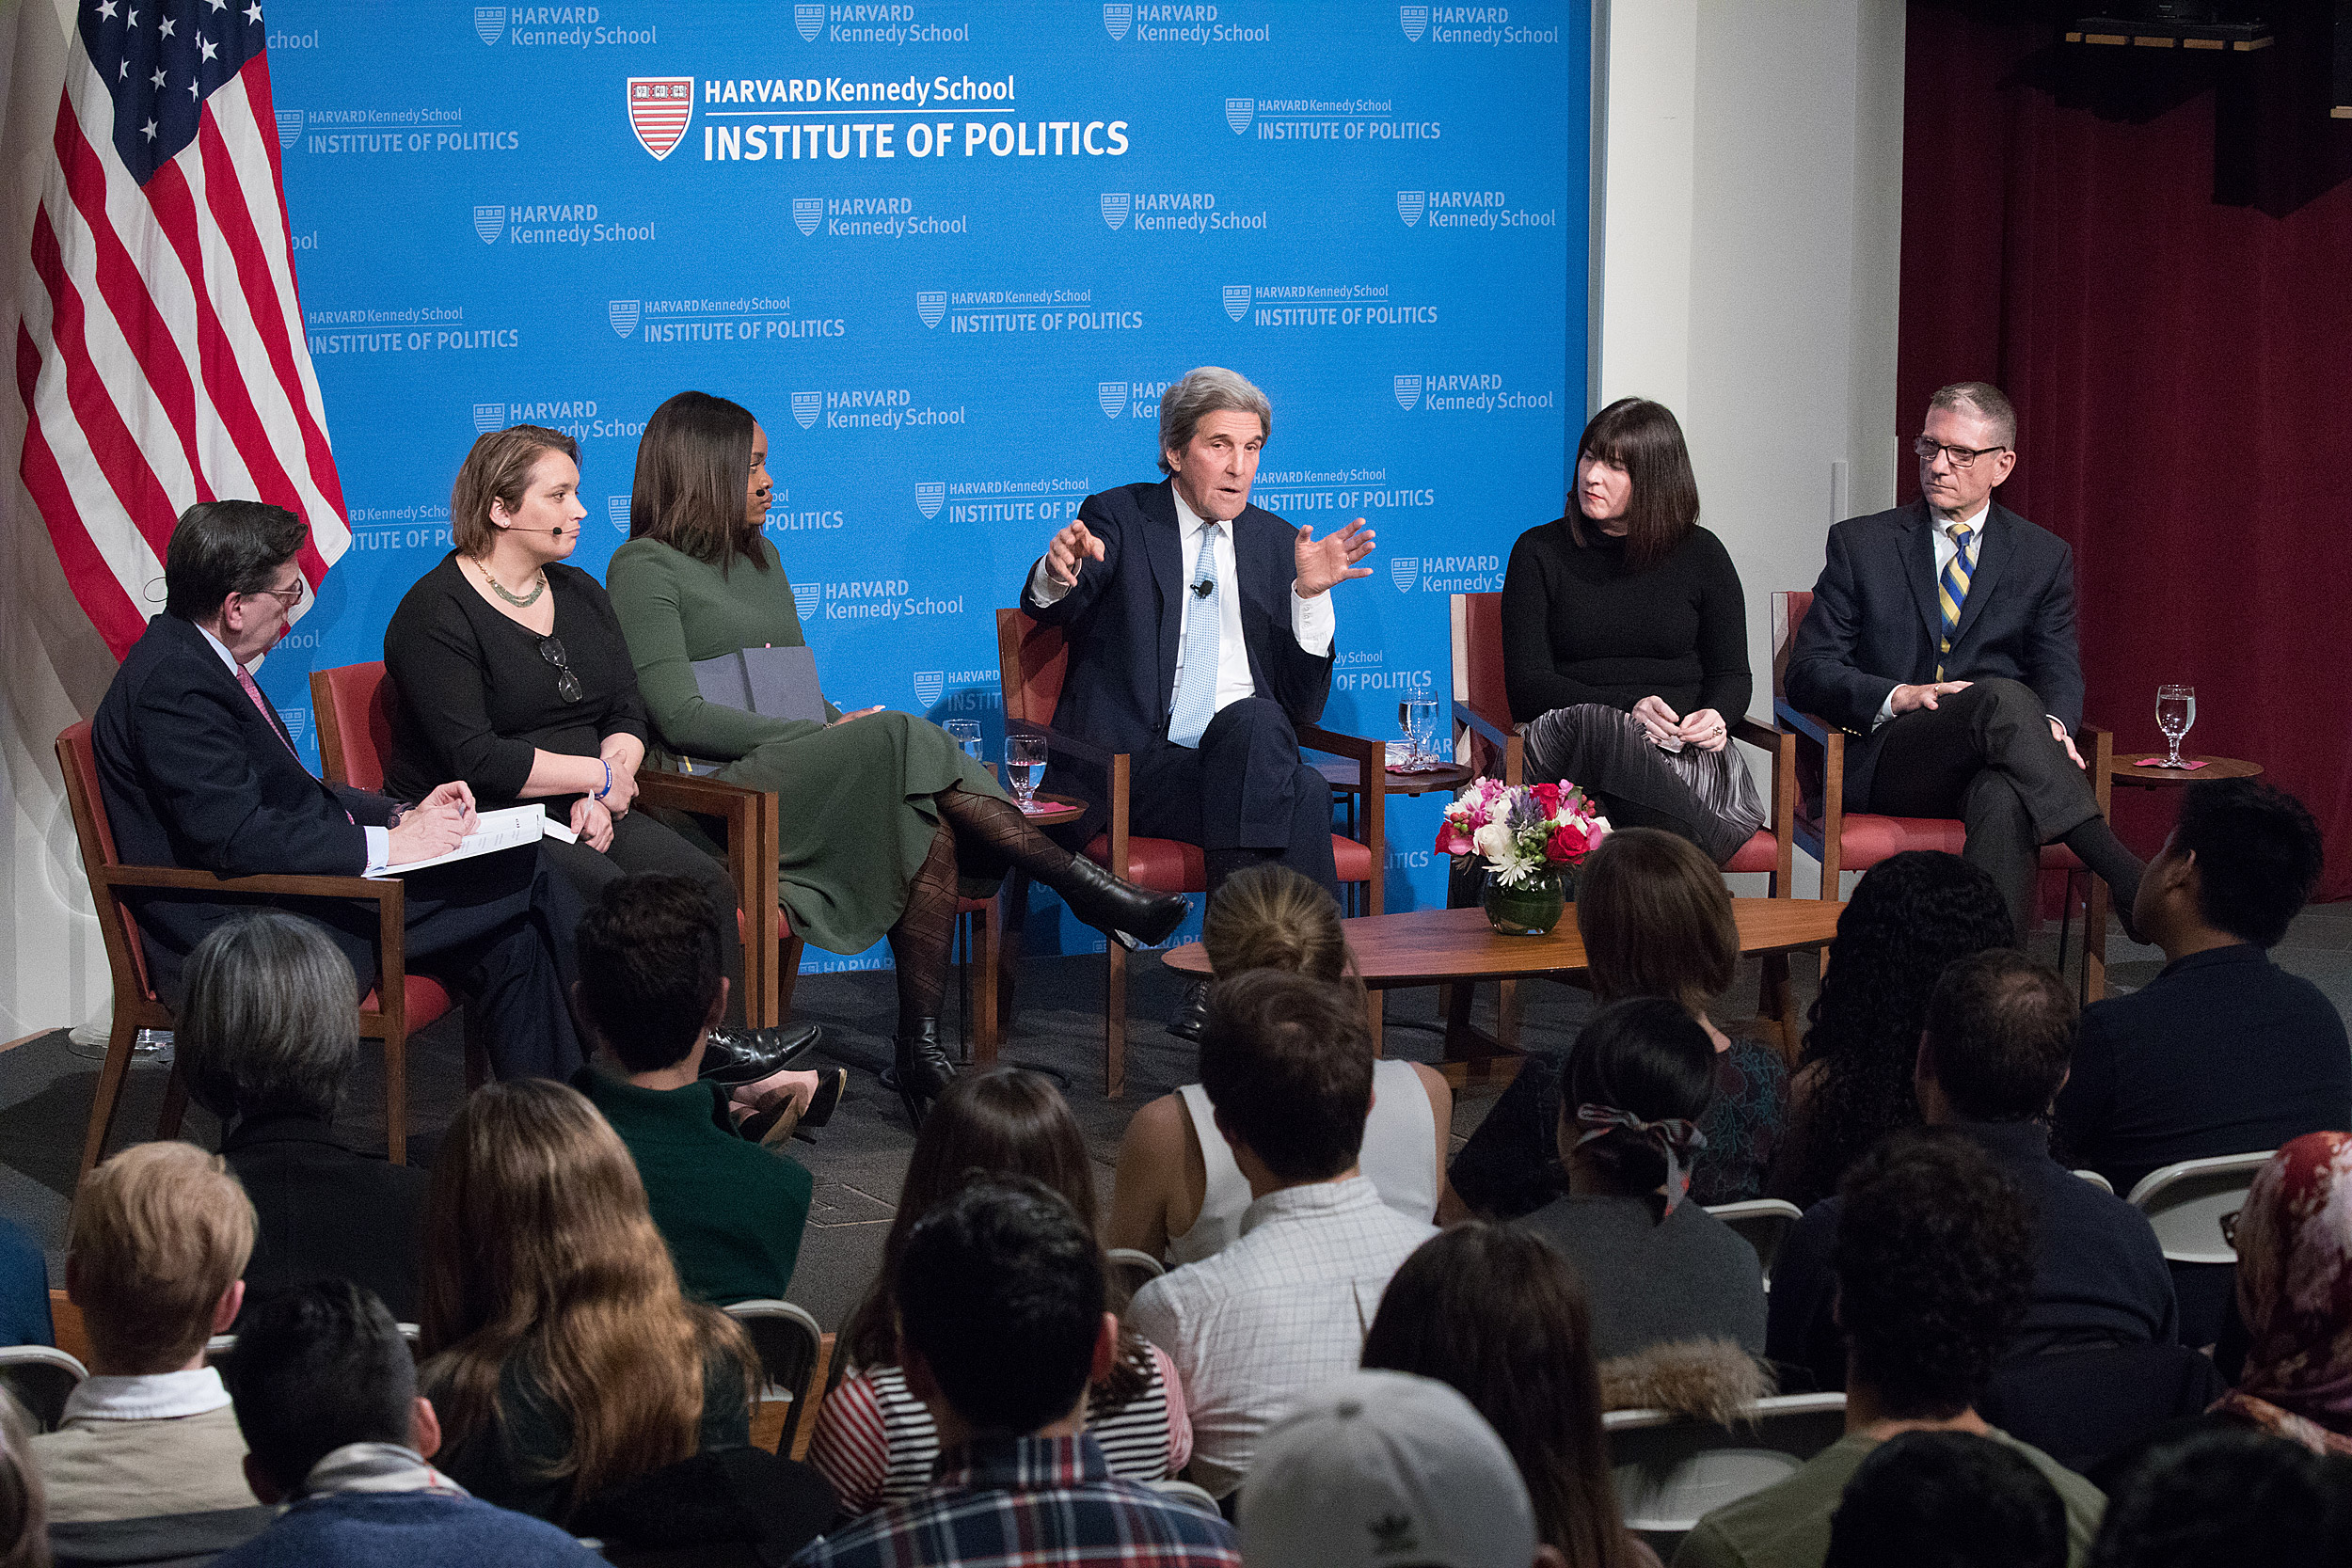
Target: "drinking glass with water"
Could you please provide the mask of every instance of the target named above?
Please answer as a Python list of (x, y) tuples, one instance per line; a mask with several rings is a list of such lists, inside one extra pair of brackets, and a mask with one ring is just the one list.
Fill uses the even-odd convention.
[(2163, 685), (2157, 689), (2156, 719), (2160, 729), (2167, 738), (2169, 750), (2164, 767), (2178, 768), (2185, 767), (2180, 742), (2195, 722), (2196, 702), (2193, 687), (2183, 685)]
[(1005, 741), (1005, 773), (1007, 785), (1018, 802), (1025, 806), (1033, 800), (1047, 757), (1047, 743), (1044, 736), (1010, 733)]
[(943, 727), (956, 741), (961, 751), (976, 762), (982, 759), (981, 725), (978, 721), (963, 720), (950, 720), (944, 722)]

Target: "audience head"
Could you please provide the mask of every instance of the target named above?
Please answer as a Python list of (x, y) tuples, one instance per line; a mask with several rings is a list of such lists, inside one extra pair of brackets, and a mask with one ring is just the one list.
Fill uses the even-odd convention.
[(532, 424), (519, 424), (480, 436), (466, 456), (453, 482), (451, 501), (451, 540), (459, 555), (479, 560), (489, 555), (506, 523), (519, 514), (534, 483), (547, 482), (538, 466), (552, 452), (570, 467), (570, 482), (577, 483), (578, 441), (562, 431)]
[(1957, 1431), (1911, 1431), (1875, 1447), (1850, 1481), (1831, 1521), (1831, 1541), (1821, 1568), (2064, 1568), (2069, 1559), (2068, 1523), (2062, 1501), (2047, 1479), (2014, 1449), (1983, 1435)]
[(1706, 1032), (1680, 1005), (1659, 997), (1641, 997), (1607, 1006), (1585, 1024), (1571, 1046), (1562, 1077), (1557, 1139), (1562, 1161), (1576, 1180), (1592, 1176), (1610, 1192), (1624, 1195), (1652, 1194), (1663, 1187), (1669, 1212), (1682, 1199), (1692, 1156), (1705, 1143), (1696, 1127), (1711, 1098), (1717, 1055)]
[(287, 586), (295, 556), (309, 538), (309, 529), (295, 514), (284, 508), (246, 499), (198, 502), (180, 515), (166, 551), (166, 612), (212, 629), (234, 648), (239, 641), (225, 623), (233, 615), (241, 625), (249, 616), (283, 626), (286, 606), (259, 602), (261, 595)]
[(1672, 997), (1696, 1017), (1730, 986), (1739, 958), (1740, 943), (1733, 910), (1720, 869), (1690, 840), (1654, 829), (1629, 828), (1608, 834), (1585, 860), (1578, 879), (1575, 914), (1587, 955), (1595, 993), (1604, 1003), (1638, 996)]
[(1218, 981), (1211, 988), (1200, 1054), (1200, 1080), (1221, 1132), (1285, 1185), (1330, 1180), (1357, 1165), (1372, 1095), (1374, 1058), (1361, 998), (1335, 985), (1262, 969)]
[(183, 1370), (198, 1357), (210, 1336), (226, 1331), (243, 1303), (242, 1276), (254, 1244), (257, 1222), (251, 1203), (223, 1160), (184, 1142), (167, 1141), (131, 1146), (95, 1168), (83, 1181), (73, 1199), (67, 1240), (67, 1291), (81, 1311), (92, 1352), (91, 1370), (111, 1375), (154, 1374)]
[(1107, 1372), (1117, 1354), (1118, 1323), (1107, 1311), (1103, 1257), (1091, 1227), (1049, 1186), (1028, 1178), (970, 1172), (958, 1188), (913, 1225), (899, 1261), (897, 1286), (902, 1365), (918, 1398), (936, 1392), (973, 1434), (1027, 1435), (1079, 1415), (1087, 1385)]
[(2201, 1431), (2156, 1448), (2112, 1491), (2086, 1568), (2338, 1568), (2352, 1558), (2352, 1459), (2325, 1457), (2260, 1433), (2224, 1427)]
[(1836, 1319), (1849, 1345), (1849, 1390), (1867, 1386), (1882, 1418), (1948, 1420), (1971, 1408), (2028, 1304), (2034, 1276), (2035, 1223), (2028, 1200), (1975, 1142), (1945, 1129), (1898, 1132), (1866, 1153), (1846, 1177), (1831, 1263), (1838, 1290)]
[(723, 1016), (725, 982), (721, 974), (722, 916), (701, 883), (686, 877), (648, 873), (621, 878), (607, 884), (578, 923), (576, 995), (582, 1022), (630, 1073), (659, 1072), (685, 1061), (701, 1035)]
[(1662, 404), (1638, 398), (1621, 398), (1592, 417), (1581, 436), (1567, 520), (1579, 545), (1590, 545), (1600, 532), (1624, 533), (1628, 566), (1638, 572), (1657, 563), (1678, 547), (1695, 528), (1700, 509), (1698, 490), (1681, 427), (1673, 413)]
[(2352, 1133), (2325, 1132), (2306, 1134), (2282, 1146), (2255, 1176), (2231, 1237), (2238, 1256), (2235, 1275), (2239, 1312), (2248, 1332), (2248, 1351), (2237, 1391), (2281, 1413), (2280, 1433), (2309, 1443), (2322, 1442), (2321, 1432), (2352, 1436)]
[(1450, 1227), (1417, 1249), (1391, 1277), (1365, 1341), (1361, 1366), (1436, 1379), (1458, 1390), (1502, 1439), (1527, 1488), (1539, 1537), (1579, 1568), (1614, 1568), (1626, 1559), (1625, 1538), (1613, 1482), (1584, 1292), (1569, 1262), (1540, 1235), (1518, 1227), (1472, 1222)]
[(1820, 1066), (1805, 1114), (1801, 1203), (1827, 1196), (1851, 1161), (1886, 1132), (1920, 1121), (1913, 1078), (1930, 995), (1937, 979), (1952, 960), (1986, 949), (2014, 945), (2013, 927), (2001, 892), (1989, 874), (1951, 854), (1907, 850), (1882, 863), (1862, 876), (1838, 920), (1831, 960), (1810, 1011), (1804, 1060)]
[(1211, 900), (1202, 925), (1202, 943), (1213, 973), (1221, 978), (1258, 969), (1279, 970), (1334, 984), (1346, 980), (1354, 965), (1342, 929), (1340, 907), (1326, 890), (1289, 867), (1269, 863), (1244, 869), (1228, 878)]
[(318, 924), (282, 911), (264, 909), (217, 926), (199, 943), (184, 966), (185, 997), (177, 1014), (175, 1047), (192, 1098), (227, 1122), (261, 1115), (285, 1114), (331, 1122), (358, 1054), (358, 986), (349, 961)]
[(1213, 413), (1227, 412), (1253, 416), (1260, 421), (1262, 440), (1271, 440), (1271, 407), (1264, 393), (1241, 374), (1218, 366), (1202, 366), (1190, 370), (1159, 399), (1159, 467), (1163, 474), (1173, 475), (1178, 467), (1169, 460), (1171, 453), (1181, 458), (1191, 443), (1201, 420)]
[(344, 1279), (325, 1280), (259, 1291), (240, 1322), (237, 1341), (222, 1368), (246, 1445), (247, 1476), (261, 1500), (273, 1504), (300, 1492), (312, 1468), (329, 1453), (350, 1444), (373, 1443), (407, 1448), (428, 1459), (438, 1446), (439, 1432), (430, 1404), (418, 1397), (414, 1358), (389, 1312), (372, 1292)]
[(2265, 948), (2275, 946), (2310, 896), (2323, 870), (2322, 834), (2311, 813), (2292, 794), (2249, 778), (2193, 784), (2183, 790), (2177, 821), (2162, 850), (2147, 866), (2134, 908), (2135, 924), (2151, 935), (2170, 933), (2185, 926), (2201, 926)]
[(1421, 1568), (1516, 1568), (1561, 1561), (1554, 1548), (1540, 1544), (1527, 1489), (1504, 1444), (1463, 1395), (1442, 1382), (1397, 1371), (1361, 1370), (1326, 1383), (1265, 1430), (1240, 1496), (1238, 1517), (1243, 1560), (1256, 1568), (1366, 1568), (1402, 1563)]
[(0, 1387), (0, 1568), (49, 1568), (52, 1560), (46, 1535), (46, 1508), (40, 1476), (29, 1447), (31, 1424), (12, 1394)]
[(1938, 1093), (1957, 1119), (1982, 1122), (2023, 1122), (2045, 1116), (2067, 1077), (2080, 1022), (2073, 993), (2051, 968), (2013, 949), (1992, 949), (1953, 961), (1943, 973), (1931, 994), (1916, 1063), (1923, 1107)]
[(739, 555), (762, 571), (768, 564), (759, 546), (763, 518), (753, 515), (753, 495), (762, 515), (766, 505), (764, 462), (755, 462), (755, 447), (764, 450), (762, 432), (750, 410), (729, 400), (691, 389), (672, 396), (653, 412), (640, 439), (630, 505), (629, 538), (650, 537), (698, 560), (728, 567)]
[[(426, 1208), (421, 1320), (425, 1386), (453, 1441), (496, 1421), (499, 1383), (510, 1356), (526, 1355), (549, 1402), (570, 1420), (574, 1448), (561, 1475), (575, 1504), (613, 1484), (687, 1457), (696, 1450), (707, 1363), (718, 1356), (743, 1367), (747, 1388), (756, 1359), (746, 1334), (730, 1318), (683, 1299), (670, 1254), (650, 1216), (636, 1164), (612, 1127), (586, 1098), (563, 1084), (527, 1079), (488, 1085), (469, 1096), (446, 1132), (434, 1165)], [(626, 1379), (608, 1375), (626, 1364)]]

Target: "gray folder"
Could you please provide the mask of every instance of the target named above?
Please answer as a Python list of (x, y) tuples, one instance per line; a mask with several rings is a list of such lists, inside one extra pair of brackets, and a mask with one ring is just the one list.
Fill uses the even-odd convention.
[(804, 646), (745, 649), (691, 664), (701, 696), (708, 703), (771, 717), (824, 722), (827, 716), (811, 649)]

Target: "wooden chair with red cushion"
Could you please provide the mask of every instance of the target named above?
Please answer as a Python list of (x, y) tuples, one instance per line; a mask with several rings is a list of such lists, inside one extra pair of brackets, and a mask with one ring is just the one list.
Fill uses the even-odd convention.
[[(1501, 593), (1455, 594), (1451, 600), (1454, 733), (1459, 755), (1465, 743), (1478, 769), (1515, 786), (1524, 781), (1524, 744), (1511, 714), (1505, 683)], [(1726, 873), (1761, 873), (1768, 877), (1768, 896), (1792, 898), (1796, 768), (1794, 737), (1744, 714), (1729, 721), (1730, 738), (1765, 752), (1771, 758), (1769, 797), (1770, 825), (1754, 832), (1723, 868)], [(1772, 955), (1764, 959), (1759, 1019), (1788, 1017), (1785, 1000), (1788, 979), (1786, 956)], [(1502, 1044), (1515, 1047), (1518, 1022), (1513, 1004), (1517, 982), (1502, 982), (1498, 1032)], [(1447, 1000), (1466, 1010), (1468, 986)], [(1782, 1040), (1783, 1052), (1793, 1052), (1794, 1041)]]
[[(1772, 594), (1773, 698), (1777, 726), (1795, 745), (1798, 798), (1794, 820), (1796, 841), (1821, 863), (1820, 898), (1837, 900), (1842, 872), (1864, 871), (1907, 849), (1961, 853), (1965, 844), (1964, 827), (1958, 819), (1908, 817), (1849, 811), (1843, 806), (1845, 731), (1822, 718), (1797, 710), (1786, 698), (1786, 673), (1795, 636), (1813, 602), (1810, 591), (1783, 591)], [(2066, 941), (2075, 904), (2075, 878), (2087, 879), (2082, 998), (2094, 1001), (2105, 996), (2108, 889), (2067, 847), (2056, 843), (2041, 847), (2041, 870), (2064, 874), (2066, 892), (2061, 912), (2060, 964), (2065, 962)], [(2106, 729), (2085, 725), (2076, 736), (2100, 812), (2109, 813), (2113, 736)]]
[[(1204, 851), (1193, 844), (1130, 833), (1131, 755), (1112, 752), (1050, 726), (1068, 668), (1069, 651), (1061, 629), (1041, 626), (1017, 609), (998, 609), (996, 615), (1006, 732), (1043, 736), (1051, 751), (1100, 767), (1108, 779), (1107, 825), (1081, 852), (1121, 878), (1156, 892), (1200, 895), (1208, 890)], [(1383, 743), (1311, 725), (1298, 731), (1300, 746), (1356, 761), (1362, 793), (1363, 841), (1332, 834), (1339, 880), (1362, 887), (1361, 913), (1380, 914), (1384, 891), (1383, 839), (1387, 753)], [(1116, 1099), (1123, 1094), (1126, 952), (1118, 942), (1106, 941), (1105, 1059), (1106, 1097)]]
[[(188, 889), (226, 902), (248, 895), (258, 904), (296, 896), (338, 898), (373, 903), (377, 910), (380, 984), (359, 1003), (360, 1036), (385, 1042), (387, 1152), (393, 1164), (405, 1163), (406, 1101), (405, 1047), (408, 1036), (449, 1012), (453, 999), (440, 982), (405, 970), (405, 887), (397, 878), (372, 879), (358, 876), (263, 875), (230, 878), (201, 870), (128, 865), (119, 859), (101, 790), (87, 721), (61, 733), (56, 747), (86, 872), (108, 957), (114, 993), (112, 1027), (89, 1117), (77, 1182), (99, 1163), (111, 1132), (136, 1036), (141, 1029), (171, 1030), (175, 1015), (153, 990), (136, 920), (124, 895), (144, 889)], [(187, 1101), (184, 1077), (173, 1065), (156, 1136), (176, 1136)]]

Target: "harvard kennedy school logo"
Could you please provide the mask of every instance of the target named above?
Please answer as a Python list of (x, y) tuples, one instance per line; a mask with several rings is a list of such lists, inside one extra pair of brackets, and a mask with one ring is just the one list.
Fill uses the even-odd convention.
[(1251, 123), (1254, 112), (1254, 99), (1248, 97), (1230, 97), (1225, 100), (1225, 116), (1230, 128), (1236, 135), (1244, 134)]
[(1419, 557), (1391, 557), (1390, 566), (1392, 582), (1401, 593), (1411, 593), (1419, 575), (1421, 562)]
[(1129, 3), (1105, 3), (1103, 7), (1103, 21), (1107, 33), (1114, 41), (1123, 40), (1132, 24), (1134, 7)]
[(944, 693), (945, 671), (913, 672), (913, 683), (918, 701), (927, 708), (937, 705)]
[(657, 160), (666, 159), (685, 135), (693, 112), (694, 77), (629, 77), (627, 82), (627, 101), (630, 125), (641, 146)]
[(630, 337), (639, 324), (641, 313), (641, 301), (636, 299), (608, 301), (608, 320), (616, 335), (624, 339)]
[(1408, 41), (1419, 42), (1422, 37), (1429, 20), (1429, 8), (1425, 5), (1400, 6), (1400, 25)]
[(506, 209), (503, 204), (475, 205), (472, 210), (474, 230), (485, 245), (495, 244), (502, 233), (506, 219)]
[(474, 29), (484, 45), (495, 45), (502, 36), (507, 24), (507, 8), (501, 7), (476, 7), (473, 10)]

